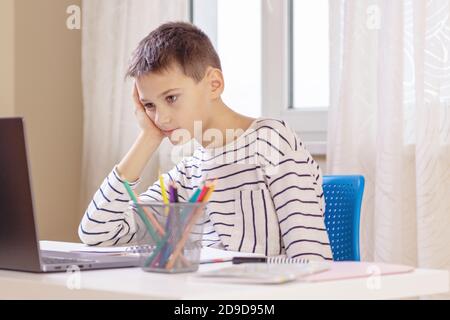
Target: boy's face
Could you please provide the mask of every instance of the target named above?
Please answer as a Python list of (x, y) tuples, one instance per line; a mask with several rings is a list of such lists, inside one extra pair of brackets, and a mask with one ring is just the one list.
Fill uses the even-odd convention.
[(152, 72), (135, 80), (141, 101), (145, 108), (147, 114), (155, 124), (170, 140), (174, 144), (181, 144), (187, 142), (194, 137), (194, 122), (201, 121), (204, 128), (208, 121), (210, 107), (212, 100), (211, 90), (206, 77), (197, 84), (194, 79), (185, 76), (183, 72), (176, 64), (169, 69), (160, 73), (156, 73)]

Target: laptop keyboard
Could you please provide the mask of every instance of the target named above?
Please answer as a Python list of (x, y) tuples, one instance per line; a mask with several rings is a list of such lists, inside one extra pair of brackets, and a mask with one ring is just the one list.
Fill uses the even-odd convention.
[(92, 260), (88, 260), (78, 259), (69, 258), (51, 257), (43, 257), (42, 260), (44, 264), (68, 264), (75, 263), (73, 264), (84, 262), (90, 262), (92, 263), (96, 261)]

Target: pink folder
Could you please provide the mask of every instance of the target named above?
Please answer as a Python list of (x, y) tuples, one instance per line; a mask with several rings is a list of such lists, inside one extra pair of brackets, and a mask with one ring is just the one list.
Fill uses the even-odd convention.
[(354, 278), (361, 278), (379, 275), (387, 275), (413, 272), (414, 267), (402, 265), (387, 264), (383, 263), (367, 262), (341, 261), (343, 262), (330, 262), (329, 265), (330, 269), (320, 273), (313, 274), (302, 279), (310, 282), (329, 281)]

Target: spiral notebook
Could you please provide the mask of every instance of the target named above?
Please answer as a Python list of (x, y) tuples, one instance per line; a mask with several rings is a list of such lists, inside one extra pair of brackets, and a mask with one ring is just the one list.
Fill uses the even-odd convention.
[[(281, 263), (285, 264), (290, 263), (304, 263), (308, 260), (300, 259), (288, 259), (284, 256), (264, 257), (266, 256), (262, 254), (248, 253), (218, 249), (207, 247), (202, 247), (201, 253), (200, 264), (207, 264), (225, 262), (231, 262), (237, 259), (248, 259), (246, 258), (255, 259), (253, 258), (262, 259), (266, 259), (268, 264), (277, 264)], [(145, 245), (141, 245), (137, 246), (115, 247), (85, 247), (81, 249), (70, 251), (73, 252), (88, 254), (118, 256), (116, 255), (129, 256), (150, 253), (154, 250), (155, 246)], [(239, 263), (246, 262), (244, 261)]]
[(84, 247), (81, 249), (70, 251), (73, 252), (87, 254), (95, 254), (115, 256), (116, 255), (126, 255), (124, 256), (133, 255), (137, 255), (141, 253), (146, 253), (151, 252), (154, 248), (154, 246), (136, 246), (114, 247)]
[(155, 248), (155, 246), (146, 245), (143, 245), (139, 246), (132, 246), (126, 247), (124, 253), (127, 254), (134, 254), (151, 253)]

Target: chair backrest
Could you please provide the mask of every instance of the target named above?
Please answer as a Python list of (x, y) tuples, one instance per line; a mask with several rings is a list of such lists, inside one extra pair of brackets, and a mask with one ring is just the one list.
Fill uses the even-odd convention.
[(334, 176), (323, 176), (323, 187), (326, 205), (325, 216), (325, 223), (328, 233), (333, 255), (335, 261), (360, 261), (359, 233), (360, 221), (360, 212), (364, 188), (364, 177), (360, 175), (339, 175)]

